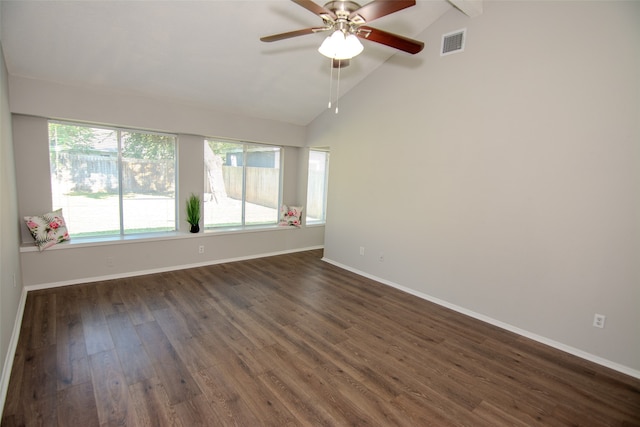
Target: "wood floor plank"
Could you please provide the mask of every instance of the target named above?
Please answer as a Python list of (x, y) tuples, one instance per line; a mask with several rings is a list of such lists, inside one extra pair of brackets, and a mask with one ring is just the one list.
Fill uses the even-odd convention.
[(1, 427), (40, 425), (61, 426), (125, 425), (130, 426), (340, 426), (344, 425), (453, 426), (640, 426), (640, 380), (578, 358), (323, 262), (321, 249), (231, 263), (29, 292), (1, 421)]
[(140, 284), (141, 286), (136, 287), (136, 292), (143, 301), (147, 309), (151, 311), (163, 309), (168, 307), (168, 303), (164, 297), (164, 293), (168, 288), (165, 278), (160, 274), (146, 276), (146, 280)]
[(98, 416), (99, 425), (117, 425), (136, 426), (136, 421), (134, 409), (130, 404), (131, 400), (125, 378), (121, 368), (121, 363), (114, 349), (90, 355), (90, 361), (92, 380), (94, 387), (95, 400)]
[(279, 346), (276, 345), (259, 350), (258, 356), (271, 368), (259, 377), (275, 394), (283, 396), (281, 400), (300, 420), (304, 420), (312, 425), (347, 425), (354, 419), (345, 415), (349, 411), (343, 407), (317, 405), (316, 403), (324, 397), (325, 389), (316, 385), (322, 383), (322, 379), (318, 376), (313, 368), (307, 365), (303, 361)]
[[(304, 325), (297, 324), (297, 325), (288, 326), (285, 330), (293, 345), (286, 348), (310, 366), (323, 366), (327, 369), (341, 369), (357, 380), (363, 380), (366, 376), (366, 372), (368, 368), (341, 348), (337, 346), (327, 346), (317, 334), (303, 327)], [(382, 388), (387, 390), (387, 385)]]
[(391, 406), (386, 403), (387, 401), (369, 388), (364, 383), (357, 380), (349, 375), (342, 369), (326, 369), (326, 365), (315, 369), (318, 376), (337, 394), (344, 405), (348, 405), (346, 412), (350, 414), (359, 414), (358, 418), (365, 420), (366, 424), (379, 425), (407, 425), (398, 412)]
[(53, 427), (57, 426), (57, 413), (56, 396), (48, 396), (30, 402), (24, 406), (24, 411), (20, 420), (16, 424), (20, 426), (49, 426)]
[(183, 314), (190, 323), (192, 328), (197, 328), (197, 334), (201, 335), (214, 333), (223, 335), (232, 339), (236, 339), (242, 336), (242, 334), (233, 320), (223, 314), (214, 308), (210, 308), (210, 309), (191, 314), (192, 313)]
[(19, 389), (11, 388), (19, 394), (11, 395), (17, 402), (12, 405), (6, 405), (14, 409), (14, 422), (18, 425), (46, 425), (51, 426), (56, 425), (56, 396), (57, 384), (55, 360), (55, 344), (46, 347), (42, 346), (33, 349), (25, 348), (24, 359), (21, 376), (12, 375), (12, 381), (21, 382)]
[(440, 346), (430, 348), (429, 352), (437, 359), (448, 359), (453, 365), (452, 369), (456, 371), (456, 375), (475, 379), (474, 391), (484, 399), (500, 405), (504, 409), (520, 413), (521, 420), (545, 420), (549, 418), (555, 405), (554, 401), (547, 392), (532, 386), (528, 380), (528, 373), (519, 374), (514, 370), (515, 366), (503, 363), (497, 363), (492, 359), (478, 358), (472, 354), (457, 347), (452, 351), (446, 347), (446, 341)]
[(55, 357), (56, 351), (55, 346), (49, 346), (32, 349), (28, 349), (25, 355), (25, 362), (23, 367), (22, 384), (21, 390), (22, 402), (28, 404), (51, 397), (55, 397), (57, 389), (56, 361)]
[[(483, 398), (482, 402), (473, 409), (473, 413), (519, 413), (518, 419), (528, 425), (550, 422), (555, 404), (547, 398), (546, 394), (542, 392), (529, 393), (524, 396), (518, 393), (513, 393), (508, 382), (500, 383), (494, 379), (492, 375), (487, 372), (483, 374), (472, 375), (456, 367), (447, 372), (446, 376), (436, 383), (432, 383), (433, 387), (439, 390), (443, 388), (443, 384), (451, 383), (465, 385), (477, 395)], [(485, 404), (483, 409), (478, 410), (478, 406)]]
[(208, 368), (215, 365), (223, 354), (229, 350), (227, 346), (223, 343), (219, 341), (211, 345), (212, 335), (202, 335), (183, 338), (175, 340), (169, 338), (177, 352), (180, 358), (190, 372), (197, 372)]
[(162, 427), (166, 426), (185, 427), (190, 427), (190, 424), (183, 424), (173, 405), (170, 404), (169, 399), (163, 386), (159, 379), (155, 377), (151, 377), (129, 386), (129, 394), (131, 397), (131, 405), (135, 411), (136, 423), (140, 426), (147, 426)]
[(263, 309), (264, 307), (260, 305), (255, 305), (245, 311), (245, 315), (251, 318), (253, 323), (260, 325), (260, 333), (253, 337), (252, 338), (257, 347), (274, 345), (276, 343), (290, 349), (292, 351), (296, 351), (297, 343), (286, 333), (286, 327), (282, 328), (273, 317), (269, 315), (269, 311), (265, 312)]
[(198, 395), (188, 400), (175, 405), (176, 412), (181, 422), (182, 426), (187, 427), (198, 427), (221, 426), (230, 425), (227, 420), (215, 412), (207, 400), (206, 395)]
[(101, 306), (100, 297), (96, 287), (89, 287), (82, 285), (85, 290), (77, 295), (81, 295), (83, 296), (76, 299), (76, 302), (82, 318), (85, 323), (104, 323), (105, 319)]
[[(215, 365), (220, 357), (229, 350), (225, 342), (216, 331), (210, 333), (211, 325), (204, 328), (197, 325), (207, 322), (217, 326), (224, 320), (208, 312), (199, 318), (190, 313), (179, 313), (170, 307), (165, 309), (154, 311), (155, 318), (180, 358), (190, 372), (196, 372)], [(224, 319), (225, 324), (229, 323)]]
[(98, 300), (102, 313), (106, 316), (118, 313), (122, 313), (126, 311), (126, 307), (119, 293), (115, 282), (111, 281), (107, 281), (105, 282), (99, 282), (95, 284), (96, 289), (98, 296)]
[(8, 386), (7, 392), (7, 396), (3, 410), (2, 425), (5, 426), (5, 416), (8, 420), (6, 425), (16, 425), (17, 421), (16, 419), (22, 416), (24, 399), (22, 388), (27, 384), (23, 381), (24, 373), (24, 368), (26, 361), (26, 350), (25, 340), (21, 337), (17, 346)]
[(449, 417), (443, 414), (434, 407), (428, 405), (424, 405), (423, 402), (419, 402), (415, 399), (411, 399), (407, 393), (402, 393), (392, 400), (391, 404), (403, 415), (405, 420), (413, 426), (438, 427), (456, 427), (463, 425), (460, 421), (453, 417)]
[(160, 310), (156, 310), (153, 312), (153, 316), (165, 334), (170, 339), (178, 340), (182, 339), (191, 338), (202, 334), (202, 330), (192, 315), (185, 316), (185, 314), (178, 312), (171, 307)]
[[(278, 341), (278, 340), (267, 326), (256, 318), (251, 310), (232, 310), (227, 306), (221, 307), (225, 317), (231, 322), (242, 335), (242, 337), (252, 342), (253, 345), (259, 348), (272, 345)], [(260, 331), (260, 333), (255, 333), (256, 331)]]
[(134, 384), (154, 377), (156, 374), (151, 360), (147, 353), (146, 349), (139, 337), (127, 313), (116, 313), (107, 316), (107, 324), (112, 337), (116, 351), (120, 360), (124, 361), (121, 365), (123, 374), (128, 385)]
[(160, 327), (156, 322), (149, 322), (135, 327), (142, 341), (153, 364), (156, 374), (160, 379), (167, 394), (171, 405), (187, 400), (201, 393), (201, 391), (184, 363), (179, 357), (176, 351)]
[(254, 415), (260, 419), (262, 424), (283, 426), (290, 425), (296, 425), (295, 417), (270, 390), (259, 381), (255, 379), (241, 358), (230, 354), (226, 361), (218, 364), (213, 368), (219, 372), (225, 377), (227, 386), (232, 390), (239, 395), (248, 408)]
[(84, 339), (88, 355), (91, 355), (110, 350), (114, 348), (114, 346), (108, 325), (104, 322), (95, 323), (93, 322), (83, 322)]
[(83, 327), (80, 315), (76, 311), (63, 316), (58, 316), (56, 324), (56, 335), (57, 339), (56, 350), (56, 364), (58, 387), (58, 391), (70, 386), (90, 382), (90, 377), (89, 364), (84, 337)]
[(99, 426), (98, 416), (92, 381), (89, 381), (84, 383), (71, 386), (60, 391), (57, 395), (57, 423), (61, 426), (79, 426), (88, 427)]
[(142, 345), (142, 342), (137, 333), (135, 327), (131, 321), (127, 313), (115, 313), (106, 316), (106, 321), (113, 343), (116, 348), (135, 347)]
[[(470, 412), (466, 409), (461, 407), (457, 404), (448, 400), (447, 397), (440, 393), (440, 390), (424, 390), (421, 394), (408, 393), (404, 393), (398, 396), (397, 400), (404, 402), (405, 407), (412, 407), (418, 411), (417, 414), (423, 414), (423, 417), (438, 421), (432, 424), (437, 426), (442, 425), (470, 426), (477, 427), (496, 427), (490, 422), (488, 422)], [(418, 408), (425, 408), (422, 412)]]
[(390, 364), (386, 365), (384, 355), (374, 349), (363, 351), (361, 347), (354, 344), (347, 340), (337, 346), (352, 360), (357, 360), (360, 372), (364, 378), (360, 381), (372, 390), (376, 390), (376, 394), (390, 400), (397, 396), (403, 391), (413, 393), (420, 389), (420, 385), (416, 384), (414, 379), (410, 373), (403, 371), (396, 366)]
[(196, 292), (191, 291), (190, 287), (186, 287), (182, 289), (172, 289), (165, 292), (164, 297), (168, 304), (177, 311), (183, 313), (189, 312), (196, 313), (203, 311), (210, 310), (211, 306), (206, 302), (206, 298), (210, 297), (209, 294), (202, 297)]
[(510, 414), (499, 408), (483, 400), (473, 411), (473, 415), (478, 417), (489, 424), (494, 426), (498, 425), (507, 425), (517, 427), (526, 427), (532, 425), (532, 422), (525, 422), (516, 418), (511, 416)]
[(255, 426), (264, 424), (261, 418), (248, 408), (246, 401), (240, 397), (239, 391), (234, 384), (217, 365), (205, 370), (196, 373), (195, 378), (213, 411), (217, 414), (219, 419), (223, 420), (222, 425), (237, 426)]
[(140, 285), (139, 287), (134, 278), (127, 278), (116, 281), (115, 285), (126, 310), (130, 317), (133, 324), (137, 325), (155, 320), (147, 305), (139, 294)]
[(29, 325), (28, 348), (33, 349), (50, 346), (56, 344), (56, 338), (55, 334), (56, 328), (56, 294), (43, 292), (33, 296), (33, 310), (29, 311), (27, 323)]

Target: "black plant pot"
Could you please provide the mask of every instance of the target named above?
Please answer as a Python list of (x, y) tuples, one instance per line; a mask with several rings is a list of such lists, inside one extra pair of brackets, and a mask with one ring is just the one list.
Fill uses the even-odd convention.
[(192, 233), (199, 233), (200, 229), (199, 224), (193, 224), (192, 226), (191, 224), (190, 231)]

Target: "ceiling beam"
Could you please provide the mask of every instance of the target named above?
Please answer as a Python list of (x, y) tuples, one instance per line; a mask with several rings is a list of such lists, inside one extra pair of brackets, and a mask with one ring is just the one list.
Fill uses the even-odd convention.
[(471, 18), (477, 17), (483, 13), (483, 0), (448, 0), (453, 6)]

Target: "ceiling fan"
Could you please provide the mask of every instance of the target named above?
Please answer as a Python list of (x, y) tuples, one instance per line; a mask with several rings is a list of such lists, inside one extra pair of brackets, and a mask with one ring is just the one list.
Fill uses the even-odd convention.
[(348, 66), (350, 59), (362, 52), (363, 47), (358, 39), (364, 39), (378, 43), (412, 54), (420, 52), (424, 46), (423, 42), (387, 32), (365, 25), (371, 21), (401, 10), (416, 4), (416, 0), (374, 0), (362, 6), (351, 0), (336, 0), (327, 2), (323, 7), (310, 0), (291, 0), (295, 3), (317, 15), (323, 20), (324, 26), (320, 27), (314, 27), (262, 37), (260, 40), (264, 42), (272, 42), (299, 36), (321, 32), (330, 31), (331, 35), (327, 37), (318, 50), (324, 55), (332, 59), (335, 68)]

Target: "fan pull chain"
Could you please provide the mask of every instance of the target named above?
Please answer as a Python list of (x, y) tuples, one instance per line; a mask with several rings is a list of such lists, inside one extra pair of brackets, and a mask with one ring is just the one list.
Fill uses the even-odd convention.
[(341, 65), (341, 61), (339, 61), (338, 66), (337, 82), (336, 97), (336, 103), (335, 114), (338, 114), (339, 110), (339, 95), (340, 77)]
[(332, 105), (332, 90), (333, 70), (333, 61), (331, 58), (329, 62), (330, 64), (330, 78), (329, 97), (328, 108), (330, 109)]

